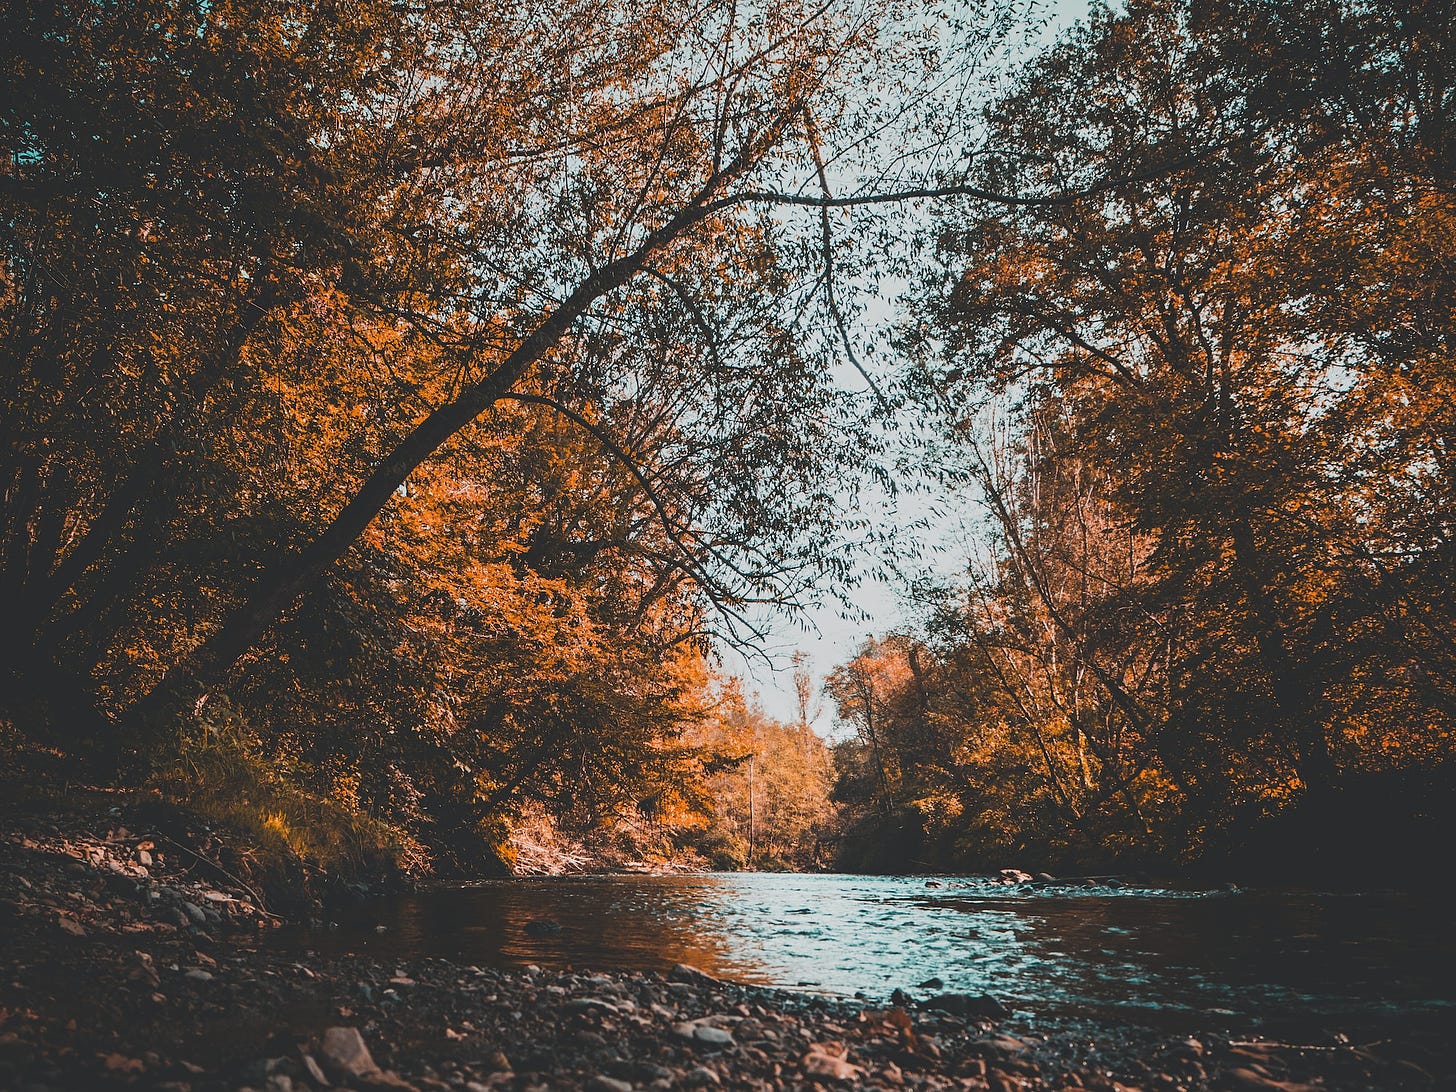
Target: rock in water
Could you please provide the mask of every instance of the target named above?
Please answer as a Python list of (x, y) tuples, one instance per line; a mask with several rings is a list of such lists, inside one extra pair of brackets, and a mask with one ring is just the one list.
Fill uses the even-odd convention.
[(713, 983), (719, 981), (715, 977), (699, 969), (686, 964), (679, 963), (673, 966), (667, 976), (669, 981), (694, 984)]
[(562, 924), (550, 919), (540, 919), (527, 922), (523, 930), (528, 934), (534, 936), (542, 936), (555, 935), (562, 932)]
[(938, 1010), (961, 1016), (994, 1019), (1006, 1019), (1011, 1015), (1010, 1011), (996, 999), (984, 994), (977, 996), (955, 993), (945, 993), (929, 999), (922, 1003), (922, 1007), (929, 1010)]

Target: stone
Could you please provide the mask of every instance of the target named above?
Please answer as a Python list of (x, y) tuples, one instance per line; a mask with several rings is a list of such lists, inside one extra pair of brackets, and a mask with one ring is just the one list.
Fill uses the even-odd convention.
[(944, 985), (943, 980), (938, 977), (932, 977), (917, 984), (916, 989), (941, 989)]
[(62, 930), (71, 935), (78, 937), (83, 937), (87, 936), (87, 932), (83, 926), (73, 918), (60, 913), (57, 917), (57, 924)]
[(211, 973), (201, 968), (194, 967), (187, 970), (184, 974), (184, 978), (196, 982), (203, 983), (212, 981), (214, 977)]
[(321, 1044), (320, 1053), (324, 1065), (338, 1077), (347, 1078), (362, 1078), (380, 1071), (359, 1031), (352, 1027), (334, 1027), (326, 1030)]
[(999, 1035), (976, 1040), (969, 1044), (970, 1049), (977, 1053), (994, 1057), (1007, 1057), (1025, 1052), (1027, 1048), (1027, 1044), (1019, 1039), (1005, 1035)]
[(185, 901), (182, 904), (182, 908), (188, 918), (193, 924), (200, 925), (205, 925), (208, 921), (208, 917), (206, 913), (202, 908), (191, 902)]
[(1000, 869), (1000, 877), (1004, 882), (1020, 884), (1029, 882), (1034, 878), (1031, 874), (1014, 868)]
[(131, 1058), (116, 1052), (103, 1056), (103, 1064), (108, 1072), (132, 1075), (144, 1073), (145, 1065), (141, 1059)]
[(673, 966), (667, 976), (670, 982), (694, 984), (715, 983), (719, 980), (700, 969), (680, 963)]
[(739, 1021), (732, 1031), (737, 1039), (750, 1041), (765, 1038), (765, 1028), (760, 1020), (750, 1017)]
[(722, 1048), (732, 1045), (734, 1041), (732, 1034), (722, 1029), (710, 1026), (698, 1025), (693, 1027), (692, 1036), (697, 1043), (712, 1047)]
[(1011, 1015), (1010, 1011), (998, 1001), (986, 994), (974, 995), (955, 993), (944, 993), (922, 1002), (922, 1007), (928, 1010), (937, 1010), (960, 1016), (995, 1019), (1006, 1019)]
[(634, 1092), (634, 1085), (630, 1082), (598, 1074), (592, 1077), (585, 1085), (587, 1092)]
[(330, 1087), (330, 1082), (316, 1059), (309, 1052), (301, 1052), (302, 1063), (310, 1079), (316, 1084), (322, 1087)]
[(578, 998), (566, 1002), (562, 1007), (562, 1011), (568, 1013), (579, 1013), (592, 1012), (615, 1013), (619, 1011), (616, 1005), (594, 998)]
[(689, 1087), (718, 1087), (721, 1083), (721, 1079), (715, 1071), (706, 1067), (696, 1067), (686, 1075), (685, 1082)]
[(859, 1080), (865, 1072), (862, 1068), (837, 1057), (811, 1050), (803, 1059), (802, 1064), (805, 1074), (812, 1078), (849, 1082)]
[(528, 935), (539, 936), (555, 935), (562, 932), (562, 924), (550, 919), (539, 919), (525, 923), (524, 930)]
[(742, 1021), (742, 1017), (734, 1015), (712, 1014), (692, 1020), (691, 1022), (695, 1027), (706, 1026), (731, 1030)]

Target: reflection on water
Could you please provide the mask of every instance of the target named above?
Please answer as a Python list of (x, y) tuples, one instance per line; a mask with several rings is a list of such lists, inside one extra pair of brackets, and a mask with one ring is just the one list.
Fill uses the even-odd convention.
[[(302, 947), (393, 956), (437, 955), (476, 964), (623, 969), (664, 968), (681, 961), (734, 980), (878, 997), (938, 976), (948, 991), (986, 992), (1038, 1015), (1113, 1015), (1144, 1021), (1197, 1013), (1249, 1024), (1298, 1012), (1312, 1019), (1369, 1021), (1383, 1017), (1456, 1014), (1456, 947), (1451, 910), (1441, 901), (1394, 894), (1336, 895), (1284, 892), (1210, 892), (1062, 887), (1028, 889), (898, 877), (730, 874), (680, 877), (600, 877), (496, 881), (369, 904), (328, 930), (285, 932), (279, 942)], [(547, 919), (561, 930), (541, 935), (526, 926)]]

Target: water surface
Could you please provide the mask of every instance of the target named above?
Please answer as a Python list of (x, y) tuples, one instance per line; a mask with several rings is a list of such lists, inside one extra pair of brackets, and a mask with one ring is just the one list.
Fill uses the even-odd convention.
[[(473, 964), (652, 970), (683, 961), (732, 980), (881, 999), (898, 986), (923, 997), (916, 985), (937, 976), (947, 991), (992, 994), (1018, 1010), (1041, 1017), (1097, 1017), (1160, 1024), (1255, 1026), (1296, 1017), (1324, 1026), (1368, 1027), (1395, 1020), (1456, 1018), (1456, 942), (1446, 901), (1401, 894), (1332, 894), (1284, 891), (1218, 891), (1070, 886), (1012, 887), (954, 878), (747, 874), (664, 877), (626, 876), (494, 881), (366, 904), (329, 929), (285, 932), (279, 942), (308, 948), (401, 957), (435, 955)], [(543, 920), (559, 924), (559, 932), (540, 935)]]

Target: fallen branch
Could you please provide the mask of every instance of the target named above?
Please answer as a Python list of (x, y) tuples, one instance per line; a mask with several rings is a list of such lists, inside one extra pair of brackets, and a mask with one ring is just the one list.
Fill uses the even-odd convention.
[(219, 864), (171, 838), (161, 834), (152, 835), (162, 840), (190, 855), (198, 861), (211, 867), (236, 884), (251, 895), (259, 912), (272, 919), (282, 921), (281, 917), (271, 912), (257, 891), (244, 881), (224, 868)]

